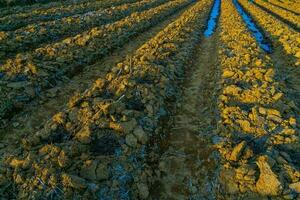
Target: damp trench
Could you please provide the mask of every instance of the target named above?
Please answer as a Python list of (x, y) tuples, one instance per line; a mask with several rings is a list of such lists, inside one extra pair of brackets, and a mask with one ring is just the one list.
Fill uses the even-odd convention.
[(182, 98), (177, 103), (175, 110), (174, 115), (170, 117), (163, 130), (165, 137), (158, 142), (160, 147), (160, 155), (156, 169), (160, 172), (153, 186), (151, 195), (152, 199), (169, 200), (179, 200), (188, 199), (193, 200), (204, 199), (211, 200), (218, 199), (219, 194), (218, 171), (218, 157), (211, 141), (217, 126), (218, 117), (217, 102), (218, 93), (217, 88), (219, 78), (218, 59), (217, 53), (219, 44), (218, 43), (219, 30), (217, 27), (216, 34), (208, 38), (204, 36), (195, 52), (194, 57), (190, 64), (192, 68), (186, 72), (185, 79), (182, 84)]
[(207, 26), (204, 32), (204, 36), (207, 37), (209, 37), (214, 33), (217, 26), (218, 19), (220, 14), (220, 8), (221, 0), (215, 0), (214, 4), (211, 10), (209, 19), (207, 23)]
[(263, 33), (260, 29), (255, 23), (249, 14), (246, 13), (246, 12), (238, 2), (237, 0), (233, 0), (233, 4), (234, 4), (238, 12), (241, 16), (243, 20), (246, 24), (251, 33), (254, 37), (258, 43), (261, 49), (268, 53), (272, 53), (272, 49), (271, 45)]

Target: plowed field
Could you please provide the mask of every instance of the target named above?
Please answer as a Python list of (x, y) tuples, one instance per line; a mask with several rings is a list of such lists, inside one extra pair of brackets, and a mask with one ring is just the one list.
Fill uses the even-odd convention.
[(115, 0), (45, 1), (41, 3), (14, 0), (9, 3), (0, 2), (0, 83), (0, 199), (60, 200), (64, 199), (137, 200), (143, 199), (156, 200), (215, 200), (256, 199), (275, 200), (300, 199), (300, 0), (254, 0)]

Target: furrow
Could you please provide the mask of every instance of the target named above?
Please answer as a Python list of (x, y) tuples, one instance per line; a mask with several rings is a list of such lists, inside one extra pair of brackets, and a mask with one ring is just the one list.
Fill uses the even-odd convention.
[(33, 24), (39, 22), (52, 21), (57, 20), (64, 17), (68, 17), (74, 15), (82, 14), (100, 9), (108, 8), (112, 6), (118, 6), (127, 3), (133, 3), (137, 0), (117, 0), (111, 1), (105, 0), (101, 1), (90, 2), (86, 1), (82, 3), (78, 4), (71, 3), (64, 5), (60, 5), (59, 7), (51, 6), (46, 9), (38, 9), (42, 6), (34, 7), (29, 13), (26, 8), (27, 7), (22, 7), (17, 11), (12, 12), (10, 15), (4, 16), (0, 18), (0, 31), (12, 31), (27, 25)]
[(268, 0), (268, 3), (273, 4), (271, 5), (277, 6), (287, 11), (289, 11), (297, 15), (300, 15), (300, 2), (294, 1), (296, 2), (287, 2), (289, 1), (284, 2), (277, 0)]
[(279, 21), (274, 17), (270, 15), (256, 6), (250, 3), (249, 3), (245, 0), (239, 0), (240, 4), (247, 10), (247, 12), (251, 14), (256, 22), (262, 27), (267, 35), (274, 41), (279, 41), (275, 43), (274, 42), (275, 47), (280, 47), (281, 45), (284, 49), (285, 53), (291, 57), (293, 62), (294, 62), (296, 67), (300, 65), (300, 33), (294, 30), (287, 25)]
[(272, 15), (276, 17), (280, 20), (288, 24), (297, 31), (299, 32), (300, 30), (300, 16), (298, 16), (290, 12), (272, 5), (267, 3), (262, 0), (256, 0), (255, 2), (255, 6), (256, 5), (265, 11)]
[[(146, 199), (150, 196), (148, 186), (152, 172), (146, 163), (146, 146), (150, 138), (158, 133), (160, 119), (167, 115), (166, 104), (177, 96), (177, 82), (184, 73), (188, 61), (192, 55), (193, 49), (199, 40), (199, 35), (203, 26), (199, 21), (204, 14), (208, 16), (207, 7), (211, 5), (212, 1), (201, 1), (137, 50), (133, 55), (116, 65), (104, 79), (99, 79), (84, 93), (71, 99), (67, 109), (58, 113), (37, 132), (23, 141), (25, 149), (18, 153), (20, 157), (11, 156), (5, 160), (8, 166), (1, 168), (1, 172), (7, 179), (7, 183), (17, 184), (18, 193), (32, 199), (32, 194), (36, 194), (36, 199), (40, 196), (52, 193), (66, 199), (77, 197), (89, 199), (105, 198), (112, 199)], [(7, 170), (11, 170), (15, 172), (15, 176), (10, 176)], [(16, 181), (15, 177), (21, 177), (22, 181)], [(25, 165), (24, 158), (28, 161)], [(39, 189), (41, 184), (45, 186)], [(19, 170), (15, 171), (16, 166)]]
[(41, 47), (45, 44), (51, 44), (52, 42), (62, 40), (62, 38), (75, 36), (80, 33), (91, 29), (94, 27), (98, 27), (107, 24), (112, 23), (128, 16), (135, 12), (140, 12), (160, 5), (167, 2), (165, 0), (146, 0), (136, 3), (126, 4), (119, 6), (95, 11), (75, 16), (64, 18), (50, 22), (42, 23), (38, 23), (34, 25), (30, 25), (19, 29), (15, 31), (5, 32), (2, 37), (0, 45), (0, 50), (2, 54), (0, 56), (0, 60), (7, 59), (14, 56), (19, 53), (28, 51), (34, 48)]
[(164, 17), (168, 16), (191, 3), (193, 1), (187, 0), (178, 0), (176, 1), (171, 1), (158, 7), (139, 13), (134, 13), (130, 16), (111, 24), (94, 28), (90, 31), (78, 35), (74, 37), (68, 38), (61, 42), (56, 43), (26, 54), (20, 54), (14, 59), (8, 60), (2, 68), (6, 73), (1, 82), (1, 110), (0, 114), (3, 122), (5, 118), (9, 118), (14, 115), (16, 111), (21, 109), (30, 101), (40, 95), (45, 89), (55, 87), (59, 81), (67, 81), (66, 75), (71, 77), (82, 71), (84, 67), (94, 63), (102, 57), (109, 54), (112, 50), (117, 48), (129, 41), (129, 39), (141, 32), (146, 30), (153, 25), (159, 23)]
[(222, 72), (222, 89), (219, 99), (218, 106), (221, 118), (218, 127), (218, 135), (213, 140), (222, 157), (222, 162), (220, 174), (220, 180), (223, 186), (224, 195), (226, 194), (225, 199), (236, 198), (244, 199), (257, 198), (261, 198), (269, 196), (275, 196), (279, 199), (290, 198), (296, 198), (295, 193), (290, 188), (292, 184), (299, 181), (299, 163), (295, 160), (295, 155), (298, 155), (299, 137), (299, 126), (297, 121), (299, 118), (299, 111), (294, 105), (292, 97), (287, 92), (287, 87), (282, 81), (277, 79), (277, 68), (284, 66), (275, 66), (269, 55), (262, 51), (251, 36), (234, 7), (231, 1), (223, 1), (222, 7), (221, 22), (222, 31), (221, 36), (221, 42), (223, 45), (219, 55)]

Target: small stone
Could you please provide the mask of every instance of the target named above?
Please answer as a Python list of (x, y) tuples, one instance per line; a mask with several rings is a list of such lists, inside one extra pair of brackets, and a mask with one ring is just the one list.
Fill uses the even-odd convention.
[(246, 181), (255, 182), (255, 176), (251, 176), (247, 175), (245, 176), (244, 177), (245, 182)]
[(18, 174), (18, 176), (17, 174), (15, 178), (14, 179), (15, 183), (20, 184), (22, 184), (24, 181), (22, 177)]
[(266, 156), (260, 156), (257, 161), (256, 163), (258, 166), (260, 170), (260, 175), (258, 180), (256, 184), (256, 188), (259, 194), (260, 193), (262, 195), (269, 196), (267, 195), (275, 196), (279, 194), (282, 189), (281, 183), (280, 182), (277, 177), (273, 172), (271, 169), (270, 165), (268, 163), (268, 157)]
[(212, 139), (212, 143), (216, 145), (216, 144), (220, 144), (226, 141), (226, 138), (218, 136), (213, 136)]
[(143, 183), (138, 183), (137, 188), (138, 186), (139, 195), (141, 199), (147, 199), (149, 195), (149, 190), (147, 185)]
[(237, 145), (235, 146), (231, 154), (230, 159), (230, 160), (234, 161), (238, 161), (246, 145), (246, 143), (247, 142), (243, 141), (241, 142)]
[(91, 141), (91, 132), (89, 127), (85, 127), (81, 129), (76, 135), (76, 137), (78, 140), (79, 141), (84, 144), (89, 144)]
[(274, 115), (280, 117), (281, 117), (281, 113), (277, 110), (273, 109), (268, 109), (267, 112), (268, 115)]
[(276, 101), (280, 99), (283, 95), (283, 93), (279, 92), (280, 93), (276, 93), (272, 98)]
[(269, 115), (268, 114), (267, 119), (271, 120), (275, 122), (281, 123), (283, 120), (281, 119), (282, 118), (275, 115)]
[(19, 160), (14, 158), (14, 159), (11, 160), (10, 165), (11, 167), (15, 168), (19, 168), (23, 166), (24, 160)]
[(60, 167), (65, 167), (69, 165), (69, 160), (64, 151), (61, 151), (59, 155), (57, 161), (58, 159), (58, 163)]
[(289, 185), (289, 188), (296, 192), (300, 194), (300, 182), (295, 182), (297, 183), (293, 183)]
[(74, 175), (62, 174), (62, 182), (65, 187), (71, 187), (77, 189), (85, 189), (87, 186), (86, 181), (84, 179)]
[(15, 122), (12, 124), (14, 128), (18, 127), (20, 124), (21, 123)]
[(247, 174), (248, 170), (246, 167), (242, 166), (236, 169), (236, 173), (239, 174), (243, 175)]
[(263, 115), (266, 115), (267, 114), (267, 110), (265, 108), (261, 107), (259, 107), (259, 113)]
[(250, 122), (246, 120), (237, 120), (237, 121), (242, 129), (243, 130), (246, 132), (251, 132), (252, 130)]
[(134, 119), (130, 120), (131, 121), (121, 123), (121, 125), (122, 129), (125, 134), (131, 133), (134, 129), (136, 127), (137, 123), (135, 119)]
[(131, 147), (135, 147), (137, 144), (137, 138), (132, 134), (128, 134), (130, 135), (127, 135), (125, 140), (127, 145)]
[(0, 186), (2, 186), (6, 184), (7, 182), (7, 178), (2, 174), (0, 174)]
[(109, 178), (109, 171), (107, 165), (100, 163), (102, 164), (99, 164), (96, 170), (97, 180), (102, 181), (100, 180), (105, 180)]
[(18, 89), (25, 87), (28, 83), (25, 81), (21, 81), (19, 82), (12, 82), (7, 84), (7, 87), (11, 88)]
[(297, 125), (296, 120), (295, 118), (291, 117), (289, 119), (289, 124), (294, 127)]
[(84, 178), (91, 180), (95, 180), (97, 179), (96, 172), (97, 166), (97, 162), (93, 161), (94, 162), (91, 162), (83, 166), (81, 169), (80, 175)]
[(283, 158), (289, 162), (292, 162), (292, 160), (288, 153), (287, 153), (283, 151), (280, 152), (280, 153), (283, 157)]
[(278, 156), (275, 158), (278, 163), (283, 165), (287, 164), (287, 161), (283, 158), (284, 157)]
[(143, 144), (146, 144), (148, 140), (148, 137), (144, 130), (140, 127), (136, 127), (138, 128), (134, 129), (133, 134), (136, 136), (137, 140)]
[(40, 77), (45, 77), (50, 76), (48, 75), (50, 74), (45, 71), (40, 69), (37, 71), (37, 75)]
[(47, 91), (47, 96), (52, 98), (56, 96), (57, 96), (57, 94), (59, 90), (58, 88), (52, 88)]
[(220, 173), (220, 181), (224, 186), (226, 191), (230, 194), (235, 194), (239, 192), (238, 184), (235, 181), (235, 172), (233, 170), (229, 170), (223, 169)]
[(292, 194), (286, 194), (288, 195), (284, 195), (283, 198), (287, 200), (291, 200), (295, 199), (295, 196)]
[[(52, 117), (52, 121), (56, 123), (57, 124), (63, 124), (65, 121), (66, 117), (64, 113), (62, 112), (60, 112), (56, 114)], [(54, 131), (56, 129), (55, 127)]]
[(223, 72), (223, 77), (226, 78), (232, 77), (235, 73), (235, 72), (227, 70)]
[(162, 160), (161, 162), (160, 160), (159, 166), (159, 170), (162, 172), (167, 172), (167, 168), (168, 170), (166, 161)]

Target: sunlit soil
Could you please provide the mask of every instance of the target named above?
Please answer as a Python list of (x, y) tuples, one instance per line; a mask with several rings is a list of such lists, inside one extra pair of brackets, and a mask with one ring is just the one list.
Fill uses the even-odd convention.
[(283, 1), (273, 0), (200, 0), (116, 0), (46, 1), (38, 3), (14, 0), (9, 3), (1, 3), (0, 14), (0, 199), (82, 199), (119, 200), (138, 199), (162, 200), (269, 199), (300, 199), (300, 140), (299, 136), (300, 92), (300, 44), (298, 0)]

